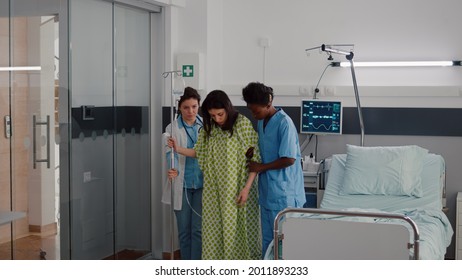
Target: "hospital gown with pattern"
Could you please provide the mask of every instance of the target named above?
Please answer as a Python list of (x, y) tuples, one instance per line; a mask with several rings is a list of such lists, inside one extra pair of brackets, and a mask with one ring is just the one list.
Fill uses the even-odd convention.
[(203, 243), (202, 258), (215, 260), (226, 259), (261, 259), (261, 236), (259, 218), (257, 179), (253, 183), (246, 205), (239, 208), (236, 203), (236, 198), (240, 191), (244, 187), (248, 177), (247, 165), (245, 154), (248, 148), (255, 147), (255, 151), (253, 160), (260, 161), (258, 146), (258, 136), (249, 119), (240, 114), (235, 122), (233, 134), (216, 126), (212, 128), (211, 135), (207, 138), (203, 130), (195, 146), (196, 155), (204, 175), (203, 202), (203, 214), (202, 235)]

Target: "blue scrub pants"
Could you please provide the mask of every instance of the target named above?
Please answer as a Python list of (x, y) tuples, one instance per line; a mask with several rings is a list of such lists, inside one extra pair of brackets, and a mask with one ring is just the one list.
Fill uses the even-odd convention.
[(280, 210), (271, 210), (266, 208), (262, 206), (260, 206), (261, 216), (262, 238), (262, 259), (264, 259), (265, 254), (269, 245), (274, 238), (274, 230), (273, 232), (274, 224), (274, 220), (277, 215), (282, 209)]
[(180, 245), (181, 259), (184, 260), (200, 260), (202, 250), (201, 225), (202, 221), (201, 217), (202, 213), (202, 188), (198, 189), (187, 189), (183, 189), (182, 210), (175, 211), (177, 221), (178, 235)]

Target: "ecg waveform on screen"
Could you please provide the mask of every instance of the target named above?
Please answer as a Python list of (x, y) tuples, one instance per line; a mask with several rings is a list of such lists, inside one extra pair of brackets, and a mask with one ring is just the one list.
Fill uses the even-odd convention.
[(311, 101), (303, 103), (302, 112), (302, 120), (301, 127), (303, 132), (314, 133), (341, 133), (341, 103), (332, 101)]
[(337, 130), (337, 126), (336, 126), (333, 124), (332, 124), (328, 126), (324, 125), (326, 124), (322, 124), (318, 126), (312, 125), (312, 126), (315, 130), (322, 130), (322, 126), (324, 131), (328, 131)]
[(310, 106), (310, 108), (320, 110), (318, 109), (324, 110), (322, 109), (327, 109), (328, 111), (332, 110), (333, 106), (331, 104), (327, 104), (325, 105), (314, 105)]

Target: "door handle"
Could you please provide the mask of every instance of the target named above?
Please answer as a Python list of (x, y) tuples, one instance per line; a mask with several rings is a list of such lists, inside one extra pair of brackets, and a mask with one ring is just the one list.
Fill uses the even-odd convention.
[(11, 132), (11, 117), (8, 115), (7, 114), (4, 118), (5, 126), (5, 137), (7, 138), (11, 138), (12, 133)]
[[(37, 119), (35, 115), (33, 115), (33, 168), (36, 169), (36, 164), (42, 162), (46, 162), (47, 164), (47, 168), (50, 168), (50, 117), (51, 116), (47, 115), (47, 119), (45, 122), (41, 122), (37, 121)], [(37, 138), (36, 134), (37, 126), (39, 126), (40, 125), (45, 125), (46, 127), (46, 143), (47, 155), (45, 159), (37, 159), (36, 150), (37, 152)]]

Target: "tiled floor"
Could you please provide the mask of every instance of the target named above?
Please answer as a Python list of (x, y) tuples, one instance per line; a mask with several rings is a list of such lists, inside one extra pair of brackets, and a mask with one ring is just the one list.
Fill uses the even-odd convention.
[[(59, 236), (55, 234), (41, 237), (41, 236), (33, 234), (22, 238), (16, 239), (13, 244), (13, 257), (11, 254), (11, 243), (8, 242), (0, 244), (0, 260), (8, 260), (12, 259), (21, 260), (53, 260), (60, 259), (59, 252), (60, 252), (59, 243)], [(108, 260), (126, 260), (149, 259), (149, 252), (132, 250), (125, 249), (118, 253), (103, 259)]]
[(105, 258), (105, 260), (134, 260), (142, 258), (150, 252), (141, 251), (129, 250), (126, 249), (112, 256)]
[(0, 244), (0, 260), (16, 259), (19, 260), (29, 260), (52, 259), (59, 259), (59, 239), (57, 234), (50, 235), (41, 237), (41, 236), (34, 234), (27, 236), (17, 239), (13, 243), (13, 257), (11, 253), (11, 248), (12, 244), (8, 242)]

